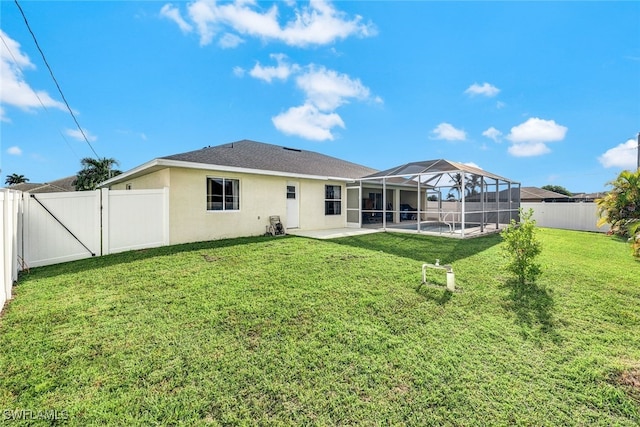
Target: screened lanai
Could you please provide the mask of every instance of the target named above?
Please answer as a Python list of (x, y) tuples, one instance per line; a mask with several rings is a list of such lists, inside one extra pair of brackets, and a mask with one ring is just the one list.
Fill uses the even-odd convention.
[(520, 183), (491, 173), (475, 167), (441, 159), (409, 163), (370, 175), (348, 185), (347, 190), (347, 223), (354, 227), (441, 234), (461, 238), (499, 231), (510, 223), (511, 219), (517, 219), (520, 205)]

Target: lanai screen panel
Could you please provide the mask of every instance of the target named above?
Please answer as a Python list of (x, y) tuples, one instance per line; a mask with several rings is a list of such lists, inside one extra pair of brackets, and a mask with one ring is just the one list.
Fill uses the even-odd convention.
[[(405, 224), (397, 224), (403, 220), (415, 218), (415, 229), (419, 232), (431, 227), (435, 224), (444, 224), (451, 234), (457, 233), (464, 237), (466, 229), (473, 227), (483, 232), (488, 225), (497, 230), (509, 223), (512, 218), (517, 218), (517, 212), (520, 205), (520, 184), (516, 182), (475, 167), (441, 159), (409, 163), (367, 176), (360, 181), (362, 188), (381, 187), (384, 201), (383, 206), (376, 205), (383, 226), (406, 228)], [(407, 214), (407, 204), (402, 202), (402, 198), (416, 200), (415, 213), (411, 211)], [(361, 210), (370, 212), (371, 206), (362, 205)], [(400, 208), (388, 201), (399, 202)], [(410, 197), (411, 192), (417, 193), (414, 198)], [(369, 199), (363, 199), (363, 203), (370, 203)], [(399, 197), (394, 191), (399, 191)]]

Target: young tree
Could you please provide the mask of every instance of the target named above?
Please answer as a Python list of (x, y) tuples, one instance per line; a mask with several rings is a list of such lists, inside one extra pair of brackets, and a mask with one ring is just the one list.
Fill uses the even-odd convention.
[(14, 173), (10, 175), (7, 175), (5, 182), (6, 185), (13, 185), (27, 182), (30, 180), (23, 175), (21, 175)]
[(600, 217), (598, 223), (598, 227), (608, 222), (611, 226), (611, 232), (618, 235), (629, 238), (636, 256), (640, 256), (640, 212), (640, 168), (635, 173), (627, 170), (621, 172), (615, 180), (607, 183), (613, 187), (603, 198), (596, 200)]
[(77, 191), (86, 191), (95, 190), (100, 183), (123, 172), (113, 168), (114, 165), (119, 165), (118, 161), (112, 158), (92, 159), (94, 158), (83, 158), (81, 162), (83, 169), (78, 172), (74, 184)]
[(535, 220), (532, 219), (533, 213), (533, 208), (526, 212), (520, 207), (520, 224), (516, 223), (515, 219), (512, 219), (510, 224), (501, 233), (504, 242), (503, 251), (504, 256), (509, 260), (506, 269), (515, 275), (520, 284), (525, 284), (527, 281), (534, 282), (541, 273), (541, 268), (539, 264), (535, 262), (535, 257), (541, 253), (541, 243), (537, 240), (536, 235)]

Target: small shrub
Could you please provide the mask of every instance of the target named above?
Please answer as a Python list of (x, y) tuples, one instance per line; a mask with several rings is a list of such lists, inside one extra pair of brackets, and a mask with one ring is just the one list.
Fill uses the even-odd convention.
[(506, 270), (514, 274), (521, 285), (528, 281), (534, 282), (541, 273), (540, 265), (534, 261), (536, 256), (541, 253), (541, 245), (536, 236), (535, 220), (532, 219), (533, 209), (529, 209), (526, 213), (520, 208), (520, 221), (519, 225), (513, 218), (511, 222), (501, 233), (504, 242), (503, 251), (504, 256), (509, 260), (506, 266)]

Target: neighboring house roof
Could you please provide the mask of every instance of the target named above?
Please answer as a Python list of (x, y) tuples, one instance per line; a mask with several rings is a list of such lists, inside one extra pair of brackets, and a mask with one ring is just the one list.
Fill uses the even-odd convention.
[(603, 192), (597, 192), (595, 193), (577, 193), (572, 195), (571, 198), (574, 201), (592, 202), (596, 200), (597, 199), (603, 198), (607, 193)]
[(42, 193), (63, 192), (76, 191), (74, 184), (76, 176), (68, 177), (52, 181), (48, 183), (22, 183), (9, 186), (10, 189), (24, 192), (35, 193)]
[(540, 188), (536, 187), (521, 187), (520, 192), (521, 201), (539, 201), (550, 200), (565, 199), (569, 199), (569, 196), (563, 194)]
[(311, 151), (297, 149), (247, 140), (239, 141), (159, 158), (119, 175), (104, 182), (100, 186), (112, 185), (150, 172), (168, 167), (187, 167), (203, 169), (261, 173), (274, 175), (297, 176), (307, 176), (344, 179), (355, 179), (374, 173), (375, 169)]

